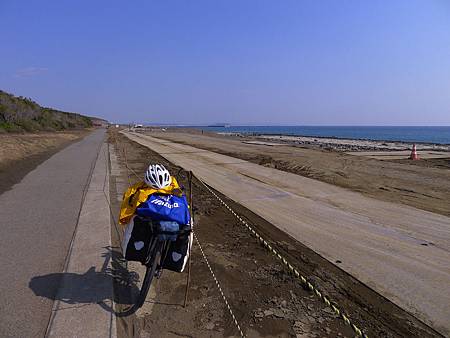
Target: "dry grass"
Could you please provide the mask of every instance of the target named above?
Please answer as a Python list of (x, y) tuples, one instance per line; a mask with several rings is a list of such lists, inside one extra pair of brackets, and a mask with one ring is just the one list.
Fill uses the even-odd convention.
[(4, 166), (12, 163), (12, 162), (24, 159), (32, 155), (36, 155), (60, 147), (85, 135), (89, 131), (69, 131), (65, 132), (48, 132), (24, 134), (0, 134), (0, 166)]

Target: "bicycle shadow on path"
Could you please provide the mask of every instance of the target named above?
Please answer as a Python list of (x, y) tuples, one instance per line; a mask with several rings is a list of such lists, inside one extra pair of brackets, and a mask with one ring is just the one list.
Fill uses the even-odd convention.
[[(94, 265), (82, 274), (69, 272), (61, 273), (53, 273), (45, 275), (33, 277), (29, 283), (29, 288), (33, 291), (36, 296), (43, 297), (56, 301), (63, 302), (58, 306), (59, 310), (67, 308), (84, 306), (90, 304), (97, 304), (106, 311), (113, 313), (117, 316), (125, 316), (130, 315), (136, 311), (134, 303), (139, 293), (139, 289), (137, 285), (139, 278), (137, 274), (128, 271), (120, 252), (107, 247), (107, 251), (102, 255), (104, 262), (99, 272)], [(131, 305), (125, 311), (116, 313), (111, 305), (111, 301), (122, 306)], [(56, 292), (50, 285), (60, 285)], [(114, 288), (114, 292), (111, 292), (111, 284)], [(111, 259), (111, 267), (108, 266)]]

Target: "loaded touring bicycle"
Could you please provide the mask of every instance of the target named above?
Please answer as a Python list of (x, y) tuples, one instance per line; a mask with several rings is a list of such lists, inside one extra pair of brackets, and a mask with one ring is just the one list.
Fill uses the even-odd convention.
[[(169, 193), (173, 190), (163, 191), (159, 190), (145, 196), (135, 196), (140, 193), (140, 185), (130, 194), (125, 193), (121, 213), (124, 203), (135, 204), (134, 213), (127, 224), (122, 242), (123, 254), (126, 260), (139, 262), (145, 266), (146, 270), (140, 289), (138, 298), (132, 309), (136, 310), (141, 307), (145, 301), (151, 284), (154, 277), (159, 278), (165, 269), (177, 272), (183, 272), (188, 262), (193, 240), (193, 218), (191, 214), (192, 208), (192, 173), (189, 173), (190, 204), (189, 205), (186, 196), (179, 186), (175, 178), (171, 178), (171, 184), (178, 187), (179, 193)], [(137, 204), (136, 199), (142, 201)]]

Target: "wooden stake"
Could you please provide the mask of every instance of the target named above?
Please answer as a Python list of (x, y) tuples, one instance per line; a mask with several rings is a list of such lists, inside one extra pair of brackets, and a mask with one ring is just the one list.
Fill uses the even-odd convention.
[[(193, 206), (193, 201), (192, 180), (192, 171), (189, 171), (189, 192), (190, 196), (189, 200), (190, 204), (191, 224), (191, 230), (193, 230), (194, 217)], [(184, 307), (187, 307), (188, 292), (190, 284), (191, 268), (191, 253), (192, 249), (191, 244), (189, 248), (188, 267), (188, 273), (186, 287), (185, 292)], [(193, 246), (193, 242), (192, 240), (192, 244)]]

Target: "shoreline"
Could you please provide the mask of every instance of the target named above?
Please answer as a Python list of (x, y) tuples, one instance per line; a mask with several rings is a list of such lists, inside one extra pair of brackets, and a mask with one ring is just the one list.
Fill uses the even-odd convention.
[(277, 141), (281, 142), (281, 144), (287, 144), (317, 146), (321, 148), (329, 148), (340, 151), (356, 151), (373, 150), (388, 151), (411, 150), (412, 145), (416, 144), (418, 150), (429, 150), (443, 152), (450, 152), (450, 144), (446, 144), (426, 142), (416, 142), (384, 140), (360, 139), (318, 136), (308, 136), (281, 134), (277, 133), (272, 134), (254, 133), (226, 132), (210, 132), (212, 133), (224, 136), (231, 136), (258, 140)]

